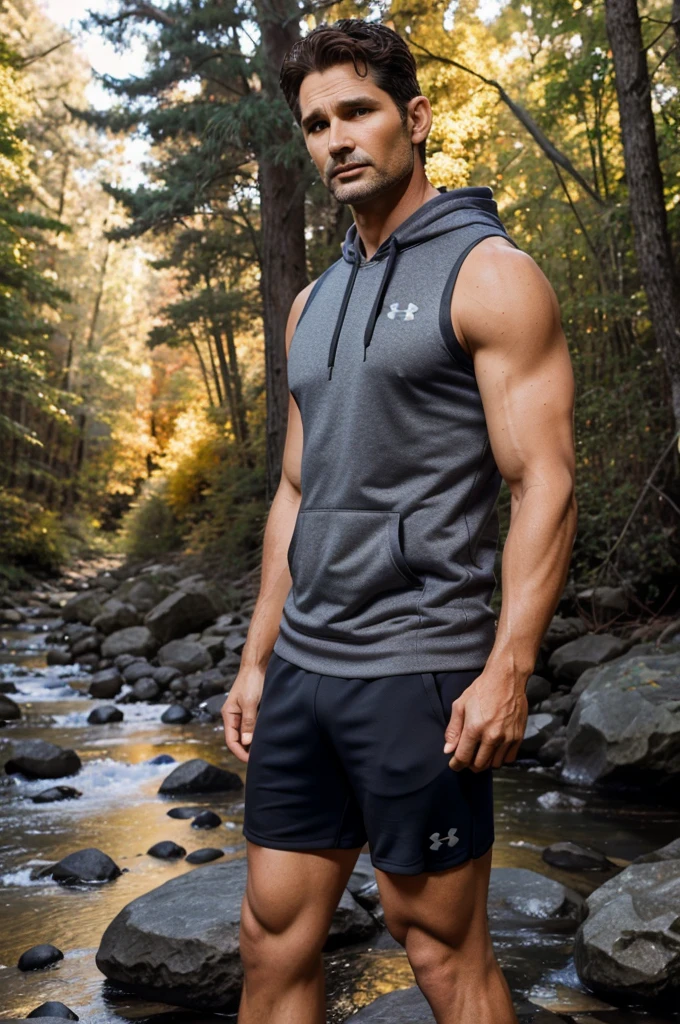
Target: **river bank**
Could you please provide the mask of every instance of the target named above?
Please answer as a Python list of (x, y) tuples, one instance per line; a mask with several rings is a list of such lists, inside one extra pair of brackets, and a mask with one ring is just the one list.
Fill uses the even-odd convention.
[[(105, 930), (129, 904), (170, 881), (201, 871), (239, 872), (246, 848), (240, 831), (244, 799), (241, 788), (160, 795), (158, 790), (181, 765), (197, 758), (243, 780), (246, 770), (226, 749), (219, 709), (235, 671), (254, 596), (253, 581), (240, 581), (238, 606), (205, 608), (212, 592), (209, 582), (149, 565), (130, 576), (114, 561), (85, 565), (73, 576), (12, 595), (13, 616), (0, 627), (0, 688), (21, 712), (0, 730), (0, 761), (6, 766), (24, 741), (43, 740), (76, 752), (82, 766), (74, 773), (49, 780), (14, 771), (1, 775), (0, 902), (5, 923), (0, 941), (0, 1012), (5, 1020), (20, 1018), (47, 1001), (61, 1002), (89, 1024), (113, 1024), (118, 1021), (200, 1024), (234, 1018), (226, 1007), (185, 1009), (171, 999), (137, 995), (99, 970), (95, 961)], [(679, 1018), (672, 1007), (660, 1013), (630, 999), (625, 1009), (591, 992), (580, 979), (574, 960), (574, 936), (583, 919), (583, 900), (635, 860), (680, 838), (680, 815), (657, 767), (647, 765), (646, 784), (659, 799), (632, 799), (629, 790), (616, 793), (561, 778), (566, 764), (578, 769), (578, 734), (570, 722), (581, 694), (573, 692), (585, 673), (617, 661), (614, 655), (579, 672), (564, 654), (553, 663), (549, 696), (536, 684), (532, 729), (522, 761), (496, 771), (494, 782), (496, 821), (490, 918), (496, 953), (510, 983), (523, 1023), (552, 1021), (662, 1024)], [(404, 953), (381, 927), (368, 873), (353, 880), (358, 907), (373, 921), (358, 926), (359, 911), (327, 952), (329, 1023), (378, 1019), (379, 997), (390, 997), (390, 1020), (427, 1021), (406, 991), (414, 980)], [(109, 882), (62, 885), (43, 871), (77, 850), (100, 849), (122, 872)], [(600, 867), (580, 870), (573, 849), (560, 865), (546, 862), (544, 851), (566, 841), (605, 855)], [(64, 957), (41, 969), (22, 972), (17, 965), (24, 951), (50, 942)], [(215, 813), (221, 820), (211, 828), (192, 828), (195, 817), (171, 818), (167, 811), (186, 806)], [(78, 790), (79, 797), (35, 804), (33, 797), (58, 784)], [(186, 631), (186, 593), (194, 610), (203, 600), (205, 621)], [(177, 858), (160, 858), (147, 852), (160, 842), (174, 843), (185, 852)], [(207, 848), (216, 851), (215, 863), (192, 865), (185, 857)], [(120, 650), (121, 631), (147, 629), (153, 638), (128, 634), (133, 650)], [(114, 707), (123, 719), (89, 721), (92, 711)], [(148, 593), (157, 583), (143, 577), (167, 575), (168, 594)], [(107, 696), (91, 696), (93, 681), (108, 674)], [(129, 610), (110, 606), (111, 596), (125, 583), (128, 592), (114, 599)], [(112, 615), (135, 617), (140, 620), (124, 627)], [(578, 770), (604, 771), (589, 759)], [(540, 890), (541, 879), (551, 880), (559, 889)], [(672, 633), (661, 656), (672, 656)], [(205, 882), (205, 903), (211, 899), (211, 883)], [(559, 647), (545, 651), (547, 666)], [(575, 746), (569, 761), (570, 726)], [(74, 661), (73, 647), (83, 643)]]

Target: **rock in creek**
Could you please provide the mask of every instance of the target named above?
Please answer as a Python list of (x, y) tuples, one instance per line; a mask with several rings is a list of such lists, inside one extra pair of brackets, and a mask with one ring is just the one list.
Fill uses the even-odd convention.
[(491, 872), (488, 901), (488, 914), (495, 924), (513, 923), (520, 919), (553, 921), (558, 920), (580, 922), (585, 912), (585, 901), (577, 892), (557, 881), (534, 871), (522, 868), (494, 868)]
[(21, 718), (21, 709), (19, 705), (8, 696), (6, 694), (0, 693), (0, 720), (17, 720)]
[(31, 797), (32, 802), (39, 804), (64, 800), (69, 799), (76, 799), (82, 796), (82, 792), (72, 787), (64, 785), (60, 785), (55, 787), (51, 787)]
[(29, 1014), (28, 1018), (17, 1018), (3, 1019), (3, 1024), (29, 1024), (29, 1022), (36, 1019), (40, 1019), (43, 1024), (63, 1024), (64, 1020), (76, 1021), (80, 1020), (76, 1013), (66, 1006), (64, 1003), (56, 1001), (48, 1001), (33, 1009)]
[[(240, 912), (247, 874), (247, 862), (243, 859), (194, 869), (167, 882), (134, 900), (121, 910), (105, 930), (95, 959), (98, 969), (108, 978), (143, 996), (193, 1008), (234, 1010), (241, 986), (242, 970), (239, 954), (239, 930)], [(355, 941), (377, 927), (368, 914), (355, 903), (356, 914), (346, 898), (333, 921), (331, 946)]]
[(244, 788), (242, 780), (236, 773), (218, 767), (200, 758), (194, 758), (179, 765), (164, 779), (158, 791), (159, 794), (168, 796), (195, 793), (205, 793), (231, 791), (239, 791)]
[(661, 799), (680, 802), (680, 653), (656, 654), (624, 656), (587, 672), (587, 683), (580, 695), (567, 728), (567, 743), (560, 779), (566, 782), (606, 789), (651, 792)]
[(116, 706), (110, 705), (105, 705), (93, 709), (88, 716), (87, 720), (89, 724), (106, 724), (123, 721), (124, 717), (122, 710)]
[(588, 916), (580, 925), (575, 937), (574, 960), (578, 975), (582, 982), (601, 997), (650, 1000), (665, 999), (677, 1008), (680, 986), (680, 839), (656, 852), (657, 860), (639, 858), (587, 897)]
[(67, 885), (81, 883), (105, 883), (113, 880), (122, 874), (121, 870), (109, 856), (97, 848), (86, 848), (69, 854), (56, 863), (38, 868), (31, 872), (31, 878), (51, 877), (57, 882)]
[(58, 961), (63, 959), (63, 952), (53, 945), (49, 944), (40, 944), (30, 948), (22, 953), (17, 963), (18, 969), (22, 971), (31, 971), (45, 968)]
[(101, 649), (102, 657), (114, 659), (121, 654), (127, 654), (143, 656), (153, 655), (157, 649), (158, 643), (149, 629), (145, 626), (131, 626), (114, 632), (107, 636), (102, 645)]
[(12, 755), (3, 767), (7, 775), (20, 773), (29, 779), (56, 778), (73, 775), (80, 771), (82, 764), (78, 754), (72, 749), (64, 749), (55, 744), (39, 739), (30, 739), (14, 743)]
[(215, 621), (221, 609), (215, 602), (214, 588), (203, 581), (196, 581), (185, 588), (181, 587), (166, 597), (145, 616), (144, 622), (161, 644), (180, 638), (193, 631), (199, 631)]
[(572, 871), (591, 870), (606, 871), (617, 867), (601, 851), (568, 841), (554, 843), (542, 850), (542, 858), (546, 863), (564, 870)]

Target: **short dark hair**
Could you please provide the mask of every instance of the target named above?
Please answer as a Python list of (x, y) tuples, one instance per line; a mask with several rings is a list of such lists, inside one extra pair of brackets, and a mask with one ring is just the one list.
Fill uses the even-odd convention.
[[(353, 63), (357, 74), (363, 77), (370, 72), (377, 86), (390, 95), (399, 110), (402, 120), (406, 120), (406, 108), (409, 100), (421, 94), (415, 60), (404, 39), (387, 25), (356, 18), (342, 18), (331, 24), (323, 22), (294, 44), (284, 58), (280, 73), (280, 86), (298, 124), (302, 121), (298, 94), (303, 80), (311, 72), (320, 72), (341, 63)], [(426, 157), (426, 144), (424, 139), (417, 147), (424, 165)], [(363, 65), (364, 71), (360, 71), (358, 65)]]

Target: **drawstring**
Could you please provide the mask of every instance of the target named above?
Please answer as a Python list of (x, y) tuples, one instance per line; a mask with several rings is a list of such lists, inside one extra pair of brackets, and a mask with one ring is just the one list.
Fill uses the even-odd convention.
[(328, 361), (329, 370), (328, 379), (331, 379), (332, 371), (338, 342), (352, 290), (357, 273), (360, 265), (361, 255), (357, 246), (354, 250), (354, 260), (351, 272), (346, 286), (331, 342), (329, 350)]
[(376, 322), (381, 310), (388, 285), (394, 269), (398, 252), (398, 243), (396, 237), (393, 236), (390, 242), (389, 251), (386, 268), (383, 277), (380, 288), (377, 294), (366, 325), (364, 337), (364, 362), (366, 359), (366, 355), (367, 349), (370, 344)]
[[(376, 322), (382, 308), (387, 289), (394, 270), (399, 250), (398, 242), (395, 236), (390, 239), (389, 251), (385, 269), (380, 287), (370, 312), (364, 335), (364, 362), (366, 358), (366, 351), (371, 342)], [(329, 373), (327, 379), (331, 379), (337, 347), (345, 316), (361, 259), (361, 255), (357, 244), (354, 249), (352, 269), (347, 283), (330, 345), (328, 359)]]

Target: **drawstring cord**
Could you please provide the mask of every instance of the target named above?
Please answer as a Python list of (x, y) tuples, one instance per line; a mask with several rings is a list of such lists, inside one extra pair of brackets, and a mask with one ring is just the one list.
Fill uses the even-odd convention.
[(380, 288), (377, 294), (365, 329), (363, 345), (364, 345), (364, 354), (363, 359), (366, 360), (366, 355), (367, 349), (371, 342), (376, 322), (382, 308), (386, 291), (394, 269), (398, 252), (398, 243), (396, 237), (393, 236), (390, 242), (389, 251), (386, 268), (383, 277)]
[[(363, 343), (364, 351), (363, 359), (366, 360), (366, 352), (371, 342), (376, 323), (382, 307), (389, 283), (393, 273), (399, 250), (399, 246), (396, 237), (391, 237), (386, 265), (380, 287), (371, 309), (365, 330)], [(330, 345), (328, 357), (328, 364), (329, 370), (328, 379), (331, 379), (337, 347), (344, 320), (361, 259), (361, 255), (357, 244), (353, 253), (353, 264), (347, 283)]]
[(344, 293), (341, 306), (336, 323), (329, 350), (328, 361), (329, 370), (328, 379), (331, 379), (337, 346), (349, 301), (359, 267), (361, 258), (358, 246), (354, 249), (354, 259), (352, 268)]

